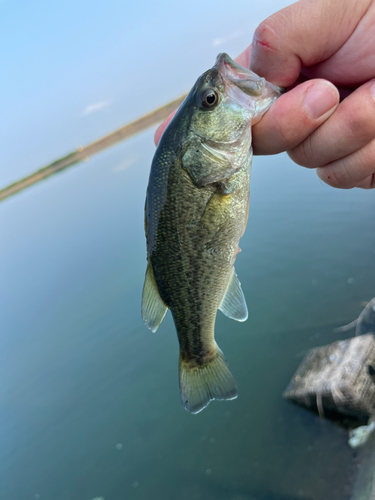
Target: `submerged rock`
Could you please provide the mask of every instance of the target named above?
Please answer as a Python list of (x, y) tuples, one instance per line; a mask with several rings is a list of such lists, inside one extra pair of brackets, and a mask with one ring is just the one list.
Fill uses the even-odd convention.
[(285, 398), (310, 409), (317, 410), (322, 417), (326, 411), (333, 411), (345, 416), (357, 418), (369, 418), (374, 414), (375, 408), (375, 337), (371, 333), (310, 350), (306, 355), (284, 393)]

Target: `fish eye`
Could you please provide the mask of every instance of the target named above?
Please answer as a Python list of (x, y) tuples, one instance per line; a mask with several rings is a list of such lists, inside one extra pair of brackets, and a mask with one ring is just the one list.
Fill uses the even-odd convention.
[(216, 92), (212, 89), (206, 89), (201, 93), (200, 97), (201, 105), (205, 108), (211, 108), (217, 104), (218, 100), (218, 96)]

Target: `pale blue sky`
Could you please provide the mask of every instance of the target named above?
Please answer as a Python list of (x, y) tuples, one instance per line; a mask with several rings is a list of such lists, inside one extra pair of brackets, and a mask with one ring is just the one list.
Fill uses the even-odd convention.
[(212, 65), (218, 52), (227, 51), (234, 57), (250, 43), (254, 29), (261, 20), (291, 2), (284, 0), (266, 0), (259, 2), (236, 0), (229, 3), (217, 0), (181, 2), (122, 1), (70, 0), (63, 2), (0, 0), (0, 51), (1, 79), (0, 88), (2, 97), (0, 131), (1, 142), (0, 179), (1, 187), (29, 173), (81, 145), (89, 142), (185, 92), (202, 72)]

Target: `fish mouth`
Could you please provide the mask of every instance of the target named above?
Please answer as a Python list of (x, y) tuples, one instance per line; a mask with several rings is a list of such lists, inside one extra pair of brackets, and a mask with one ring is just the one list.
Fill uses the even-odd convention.
[(274, 98), (278, 96), (285, 90), (266, 81), (266, 80), (250, 70), (243, 67), (230, 58), (228, 54), (224, 53), (220, 53), (217, 57), (215, 65), (212, 69), (217, 69), (222, 76), (224, 81), (232, 83), (246, 94), (255, 97), (267, 97)]
[(202, 89), (207, 87), (216, 88), (220, 91), (224, 91), (224, 81), (223, 75), (219, 69), (215, 65), (213, 67), (206, 71), (200, 78), (197, 82), (195, 90), (196, 92)]

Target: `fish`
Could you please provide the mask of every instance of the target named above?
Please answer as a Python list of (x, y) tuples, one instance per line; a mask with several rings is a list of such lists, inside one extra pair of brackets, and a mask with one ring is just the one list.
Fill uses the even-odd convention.
[(147, 327), (156, 332), (169, 308), (176, 328), (179, 344), (179, 383), (182, 403), (186, 410), (194, 414), (204, 409), (211, 400), (234, 400), (238, 393), (236, 383), (223, 355), (214, 338), (215, 322), (218, 308), (228, 317), (241, 322), (247, 319), (248, 311), (244, 295), (234, 267), (236, 257), (240, 251), (239, 242), (244, 233), (248, 217), (250, 176), (252, 158), (251, 125), (257, 122), (280, 94), (281, 89), (236, 63), (226, 53), (218, 54), (215, 65), (200, 76), (164, 132), (158, 145), (151, 166), (145, 205), (145, 229), (147, 245), (147, 267), (142, 295), (142, 318)]

